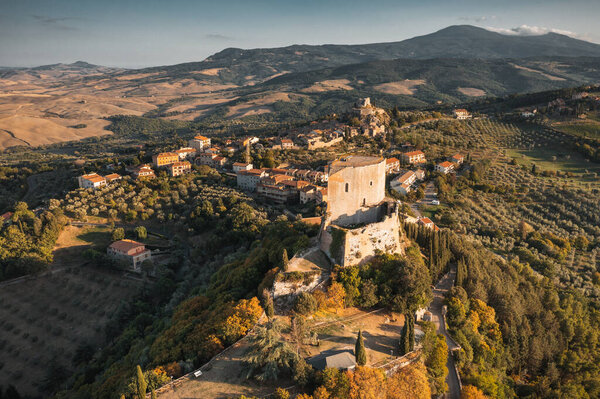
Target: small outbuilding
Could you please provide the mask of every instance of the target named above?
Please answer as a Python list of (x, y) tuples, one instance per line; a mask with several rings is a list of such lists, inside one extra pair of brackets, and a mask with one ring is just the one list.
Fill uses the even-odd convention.
[(326, 368), (334, 368), (345, 371), (348, 370), (354, 370), (356, 366), (355, 356), (351, 350), (342, 350), (334, 351), (331, 350), (320, 353), (307, 361), (314, 368), (318, 370), (323, 370)]

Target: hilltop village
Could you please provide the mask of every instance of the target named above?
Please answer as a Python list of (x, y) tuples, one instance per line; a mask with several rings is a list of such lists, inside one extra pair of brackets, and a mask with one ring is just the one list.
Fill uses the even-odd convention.
[[(437, 160), (433, 164), (427, 160), (423, 151), (408, 143), (388, 150), (389, 158), (380, 155), (372, 160), (368, 157), (345, 155), (315, 170), (306, 166), (284, 161), (274, 167), (255, 168), (251, 160), (251, 154), (257, 151), (278, 151), (282, 153), (299, 149), (312, 151), (333, 146), (358, 135), (384, 140), (389, 117), (385, 110), (375, 107), (367, 97), (357, 101), (349, 117), (352, 124), (343, 123), (334, 119), (311, 123), (305, 127), (292, 129), (277, 137), (247, 137), (240, 139), (219, 139), (219, 144), (213, 143), (212, 139), (199, 134), (188, 140), (188, 146), (152, 155), (152, 163), (133, 166), (119, 163), (106, 165), (106, 169), (109, 173), (101, 176), (97, 171), (78, 176), (79, 187), (85, 189), (100, 189), (123, 179), (122, 175), (115, 173), (115, 169), (125, 170), (131, 179), (138, 180), (154, 179), (158, 173), (164, 173), (173, 178), (193, 172), (194, 168), (209, 167), (227, 176), (235, 177), (237, 188), (267, 203), (293, 206), (311, 203), (321, 209), (322, 214), (303, 217), (305, 221), (328, 226), (337, 219), (330, 219), (331, 211), (335, 212), (336, 202), (341, 193), (337, 176), (332, 182), (329, 175), (342, 173), (338, 170), (344, 164), (352, 165), (351, 170), (373, 163), (372, 171), (365, 173), (375, 179), (369, 181), (371, 187), (377, 187), (378, 196), (373, 199), (362, 198), (362, 203), (355, 205), (366, 208), (376, 206), (365, 214), (372, 215), (365, 220), (376, 221), (382, 213), (398, 215), (404, 197), (417, 191), (420, 200), (431, 175), (438, 173), (445, 175), (459, 172), (463, 166), (464, 156), (459, 153)], [(141, 271), (138, 260), (146, 251), (142, 244), (129, 240), (113, 243), (106, 251), (110, 256), (129, 259), (133, 271)], [(391, 247), (400, 247), (394, 242), (391, 246), (380, 244), (368, 249), (363, 248), (369, 240), (363, 240), (362, 244), (354, 244), (354, 254), (364, 254), (367, 259), (378, 250), (388, 252)], [(437, 226), (427, 217), (404, 213), (402, 219), (437, 230)], [(351, 192), (362, 193), (365, 176), (344, 178), (345, 185), (357, 186)], [(458, 120), (470, 119), (471, 115), (465, 109), (455, 109), (452, 116)], [(397, 236), (397, 227), (385, 225), (380, 229), (393, 237)], [(382, 204), (386, 191), (395, 197), (392, 203)], [(428, 200), (431, 205), (440, 205), (434, 192)], [(343, 255), (337, 264), (344, 265), (350, 255)], [(336, 189), (335, 200), (329, 197), (331, 188)], [(364, 220), (357, 220), (350, 224), (364, 224)], [(329, 234), (325, 228), (323, 235)], [(145, 254), (144, 259), (151, 257)]]

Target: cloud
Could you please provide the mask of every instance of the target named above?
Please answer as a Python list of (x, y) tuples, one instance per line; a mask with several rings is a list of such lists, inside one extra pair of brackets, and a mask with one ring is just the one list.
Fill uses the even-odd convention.
[(50, 29), (60, 30), (67, 31), (74, 31), (78, 30), (78, 28), (65, 24), (65, 22), (82, 20), (82, 18), (74, 17), (53, 17), (37, 15), (31, 15), (31, 17), (35, 19), (38, 23)]
[(462, 16), (458, 18), (459, 20), (467, 22), (476, 22), (478, 23), (483, 22), (496, 20), (498, 18), (494, 15), (490, 15), (492, 16)]
[(211, 40), (220, 41), (231, 41), (235, 40), (235, 38), (228, 36), (216, 33), (210, 33), (204, 35), (204, 38)]
[(532, 36), (543, 35), (549, 33), (555, 33), (564, 35), (572, 37), (580, 38), (581, 36), (575, 32), (564, 30), (559, 29), (525, 25), (520, 25), (522, 26), (511, 28), (504, 28), (486, 27), (486, 29), (492, 31), (503, 34), (507, 35), (524, 36)]

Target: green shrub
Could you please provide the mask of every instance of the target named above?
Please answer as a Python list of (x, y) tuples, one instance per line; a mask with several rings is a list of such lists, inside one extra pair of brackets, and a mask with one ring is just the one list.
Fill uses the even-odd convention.
[(302, 315), (310, 315), (317, 311), (318, 306), (316, 300), (312, 294), (308, 292), (302, 292), (297, 296), (296, 302), (294, 306), (294, 310), (298, 313)]

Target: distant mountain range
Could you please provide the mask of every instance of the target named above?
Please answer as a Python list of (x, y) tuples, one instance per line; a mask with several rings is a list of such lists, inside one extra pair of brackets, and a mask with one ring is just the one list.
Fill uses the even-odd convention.
[(396, 42), (355, 45), (295, 45), (279, 48), (245, 50), (237, 48), (229, 48), (215, 54), (200, 62), (194, 62), (162, 67), (147, 68), (146, 71), (163, 71), (170, 76), (179, 76), (188, 72), (217, 68), (221, 70), (217, 77), (224, 83), (244, 84), (250, 75), (255, 80), (263, 80), (278, 74), (300, 72), (379, 60), (452, 58), (481, 59), (541, 57), (600, 57), (600, 45), (554, 33), (535, 36), (518, 36), (506, 35), (469, 25), (459, 25), (446, 28), (430, 34)]

